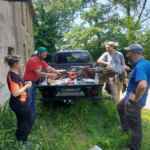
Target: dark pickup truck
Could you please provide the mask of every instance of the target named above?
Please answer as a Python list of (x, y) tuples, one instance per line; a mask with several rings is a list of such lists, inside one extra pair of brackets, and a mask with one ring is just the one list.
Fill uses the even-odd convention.
[(49, 80), (44, 80), (38, 87), (44, 100), (45, 101), (62, 100), (65, 102), (81, 99), (79, 98), (84, 97), (92, 99), (92, 100), (99, 99), (100, 88), (98, 75), (95, 70), (96, 70), (91, 56), (89, 52), (85, 50), (61, 50), (63, 51), (59, 51), (52, 55), (51, 60), (51, 62), (49, 62), (49, 66), (50, 65), (57, 69), (62, 69), (66, 70), (65, 73), (60, 76), (61, 77), (54, 81), (47, 79)]

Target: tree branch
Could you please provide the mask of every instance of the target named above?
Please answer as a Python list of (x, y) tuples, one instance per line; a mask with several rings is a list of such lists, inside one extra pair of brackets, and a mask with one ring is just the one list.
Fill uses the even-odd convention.
[(136, 26), (138, 24), (141, 18), (141, 16), (142, 16), (146, 6), (147, 0), (144, 0), (144, 2), (140, 13), (136, 22)]
[(142, 20), (141, 23), (143, 23), (148, 20), (150, 19), (150, 16), (148, 16), (148, 17)]

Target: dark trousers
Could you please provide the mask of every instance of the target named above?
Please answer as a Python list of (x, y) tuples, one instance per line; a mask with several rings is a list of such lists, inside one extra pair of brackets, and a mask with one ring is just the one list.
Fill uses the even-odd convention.
[(135, 103), (129, 103), (125, 104), (125, 101), (122, 100), (117, 106), (119, 115), (122, 128), (124, 131), (131, 130), (131, 142), (129, 146), (130, 148), (130, 150), (140, 150), (142, 137), (142, 133), (141, 120), (141, 107), (137, 106), (139, 105)]
[(29, 98), (28, 104), (31, 108), (33, 118), (35, 119), (36, 113), (35, 103), (36, 93), (36, 84), (34, 83), (32, 83), (32, 87), (28, 88), (28, 100)]
[(28, 104), (24, 104), (20, 102), (18, 101), (20, 100), (14, 100), (10, 99), (10, 106), (12, 110), (13, 110), (16, 115), (17, 122), (16, 137), (18, 141), (27, 141), (28, 136), (31, 131), (33, 123), (32, 114), (31, 109)]

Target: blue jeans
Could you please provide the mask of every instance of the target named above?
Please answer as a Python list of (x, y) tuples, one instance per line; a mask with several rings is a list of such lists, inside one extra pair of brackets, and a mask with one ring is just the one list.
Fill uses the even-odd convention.
[(34, 119), (36, 115), (35, 103), (36, 93), (36, 84), (34, 83), (32, 83), (32, 85), (28, 90), (28, 95), (29, 99), (28, 104), (30, 106), (32, 113)]

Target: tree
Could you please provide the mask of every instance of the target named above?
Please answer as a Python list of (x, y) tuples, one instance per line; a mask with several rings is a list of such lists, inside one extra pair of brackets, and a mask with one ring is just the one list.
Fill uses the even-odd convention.
[[(149, 43), (147, 31), (143, 27), (143, 23), (147, 22), (150, 17), (148, 5), (147, 0), (107, 0), (107, 2), (103, 3), (99, 0), (66, 0), (62, 1), (58, 0), (45, 0), (43, 3), (43, 0), (36, 0), (35, 5), (36, 10), (37, 14), (34, 20), (35, 31), (36, 47), (43, 45), (47, 47), (52, 51), (62, 48), (69, 48), (74, 49), (78, 48), (85, 49), (89, 50), (93, 55), (95, 59), (102, 53), (104, 48), (103, 45), (104, 42), (109, 40), (118, 41), (120, 45), (121, 50), (126, 46), (131, 43), (141, 41), (145, 45)], [(143, 39), (139, 38), (143, 36), (145, 37)]]
[(34, 18), (34, 31), (35, 43), (35, 47), (44, 46), (48, 47), (50, 51), (54, 51), (58, 48), (59, 48), (62, 42), (63, 34), (63, 33), (68, 31), (70, 27), (70, 23), (73, 21), (75, 13), (80, 7), (82, 4), (83, 3), (82, 0), (67, 0), (63, 1), (55, 0), (48, 0), (44, 1), (40, 0), (36, 0), (34, 3), (36, 14), (36, 15)]
[(115, 5), (120, 5), (125, 11), (124, 17), (123, 20), (124, 27), (128, 28), (127, 29), (127, 38), (129, 43), (130, 43), (136, 40), (136, 32), (140, 30), (142, 27), (142, 23), (143, 23), (149, 19), (150, 17), (150, 15), (147, 15), (147, 11), (148, 9), (146, 8), (147, 2), (147, 0), (112, 0), (112, 3)]
[(74, 28), (69, 32), (65, 34), (66, 42), (66, 46), (72, 48), (80, 48), (89, 50), (93, 55), (95, 59), (102, 53), (104, 49), (103, 44), (106, 41), (110, 40), (114, 40), (123, 43), (121, 44), (126, 43), (125, 35), (122, 31), (122, 27), (120, 25), (119, 14), (115, 12), (113, 12), (113, 9), (111, 5), (105, 4), (101, 4), (97, 2), (93, 1), (95, 2), (90, 3), (86, 9), (81, 12), (81, 14), (82, 24), (79, 26)]
[(69, 47), (77, 47), (87, 49), (92, 52), (96, 59), (101, 52), (102, 54), (103, 48), (103, 43), (106, 41), (111, 40), (118, 41), (120, 44), (120, 48), (121, 50), (126, 46), (131, 43), (140, 41), (139, 40), (139, 36), (140, 37), (144, 34), (145, 37), (146, 35), (143, 31), (143, 21), (147, 21), (150, 17), (146, 13), (149, 9), (145, 6), (147, 6), (147, 0), (108, 0), (108, 2), (104, 4), (102, 3), (98, 0), (86, 0), (86, 2), (80, 14), (81, 22), (81, 24), (77, 26), (79, 27), (74, 27), (70, 32), (65, 34), (66, 42), (66, 46)]

